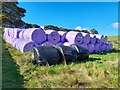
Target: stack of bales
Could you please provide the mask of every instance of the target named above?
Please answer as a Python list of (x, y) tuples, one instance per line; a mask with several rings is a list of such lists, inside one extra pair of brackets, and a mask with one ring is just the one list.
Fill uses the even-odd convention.
[(44, 31), (39, 28), (34, 28), (26, 29), (12, 28), (5, 28), (4, 31), (4, 39), (9, 43), (13, 45), (13, 47), (17, 48), (19, 50), (23, 53), (23, 52), (27, 52), (32, 50), (32, 48), (38, 46), (38, 44), (40, 44), (44, 41), (46, 40), (46, 35)]
[(93, 53), (106, 52), (110, 51), (112, 48), (112, 44), (109, 44), (107, 41), (107, 36), (95, 34), (90, 34), (81, 32), (73, 31), (66, 32), (64, 31), (46, 30), (42, 30), (41, 28), (31, 28), (27, 29), (11, 28), (5, 28), (4, 31), (4, 38), (7, 42), (11, 44), (16, 48), (22, 52), (22, 53), (25, 52), (31, 51), (33, 47), (40, 46), (49, 46), (56, 45), (60, 46), (64, 45), (65, 46), (69, 46), (73, 44), (75, 44), (83, 47), (89, 50), (89, 53)]
[(94, 34), (90, 34), (82, 32), (71, 31), (67, 33), (65, 37), (66, 38), (68, 42), (66, 42), (62, 45), (70, 46), (72, 44), (76, 44), (84, 47), (89, 50), (89, 53), (96, 53), (103, 52), (107, 52), (111, 50), (112, 50), (112, 44), (109, 44), (107, 41), (107, 36), (103, 35)]

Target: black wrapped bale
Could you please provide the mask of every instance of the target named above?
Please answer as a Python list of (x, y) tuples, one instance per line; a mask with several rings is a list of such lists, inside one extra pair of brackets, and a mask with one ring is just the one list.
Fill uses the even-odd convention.
[[(53, 46), (57, 49), (58, 49), (62, 56), (60, 60), (63, 60), (62, 61), (62, 62), (67, 63), (71, 62), (75, 62), (77, 59), (77, 54), (76, 50), (69, 46)], [(61, 61), (60, 61), (60, 62), (61, 62)]]
[(50, 64), (48, 65), (53, 65), (58, 63), (61, 57), (59, 51), (55, 48), (52, 46), (41, 46), (37, 47), (34, 47), (33, 50), (33, 59), (40, 65), (45, 65)]
[(84, 60), (89, 58), (89, 51), (85, 48), (81, 46), (73, 44), (72, 43), (71, 47), (76, 50), (77, 54), (77, 60), (79, 61), (80, 60)]

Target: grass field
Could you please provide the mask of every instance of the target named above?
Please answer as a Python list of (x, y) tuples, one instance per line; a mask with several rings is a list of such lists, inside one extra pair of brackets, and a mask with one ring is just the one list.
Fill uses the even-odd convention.
[[(32, 53), (27, 53), (23, 54), (14, 48), (3, 40), (2, 56), (2, 60), (3, 66), (2, 64), (3, 70), (3, 75), (2, 73), (3, 79), (3, 87), (6, 88), (50, 88), (94, 88), (118, 88), (118, 57), (119, 59), (118, 54), (120, 53), (118, 44), (114, 44), (114, 50), (108, 53), (92, 54), (91, 54), (89, 59), (87, 60), (83, 60), (79, 62), (73, 63), (71, 63), (66, 66), (63, 65), (63, 64), (48, 66), (39, 66), (32, 63), (31, 54)], [(109, 41), (118, 41), (117, 37), (113, 36), (115, 37), (110, 36), (109, 39)]]

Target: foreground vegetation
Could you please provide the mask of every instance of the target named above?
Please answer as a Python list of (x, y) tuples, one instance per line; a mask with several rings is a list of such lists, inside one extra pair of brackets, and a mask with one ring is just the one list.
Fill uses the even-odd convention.
[[(31, 57), (31, 53), (27, 53), (23, 54), (17, 50), (7, 43), (6, 44), (3, 40), (3, 53), (2, 51), (3, 59), (2, 57), (3, 65), (3, 87), (5, 88), (10, 87), (14, 88), (18, 87), (27, 88), (45, 88), (49, 87), (54, 88), (66, 88), (70, 87), (75, 88), (80, 88), (82, 87), (87, 88), (85, 87), (94, 88), (118, 88), (118, 57), (119, 59), (118, 54), (120, 49), (118, 46), (118, 44), (114, 44), (114, 49), (117, 49), (108, 53), (92, 54), (91, 54), (89, 59), (87, 60), (83, 60), (75, 63), (71, 63), (66, 66), (63, 65), (63, 64), (48, 66), (40, 66), (33, 64)], [(117, 40), (114, 36), (111, 40)]]

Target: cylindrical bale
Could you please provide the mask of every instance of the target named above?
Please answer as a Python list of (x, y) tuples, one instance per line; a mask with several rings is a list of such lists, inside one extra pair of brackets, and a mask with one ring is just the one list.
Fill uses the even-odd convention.
[(106, 51), (108, 52), (112, 50), (113, 49), (113, 45), (109, 43), (109, 45), (107, 42), (106, 47)]
[(63, 42), (67, 42), (66, 36), (67, 32), (63, 31), (58, 31), (59, 34), (61, 39), (60, 41)]
[(19, 38), (23, 39), (23, 36), (24, 30), (22, 31), (20, 31), (19, 36)]
[(103, 35), (94, 34), (96, 37), (96, 43), (103, 43), (104, 37)]
[(88, 49), (89, 53), (94, 53), (94, 44), (88, 44), (87, 47), (88, 45)]
[(53, 46), (53, 44), (51, 42), (47, 41), (44, 42), (40, 45), (43, 46)]
[(71, 31), (69, 31), (66, 35), (66, 39), (71, 43), (79, 45), (83, 42), (83, 36), (81, 32)]
[(97, 44), (94, 44), (94, 52), (97, 53), (101, 52), (101, 45), (99, 43), (95, 43)]
[(61, 61), (63, 62), (70, 63), (68, 62), (73, 62), (77, 60), (77, 54), (76, 50), (69, 46), (53, 46), (57, 49), (58, 49), (62, 56), (60, 57), (62, 58)]
[(16, 44), (17, 49), (21, 51), (22, 53), (31, 51), (33, 47), (37, 46), (39, 45), (34, 42), (29, 40), (21, 39), (19, 39)]
[(8, 36), (10, 36), (9, 31), (10, 30), (13, 28), (4, 28), (4, 33)]
[(47, 40), (54, 44), (57, 44), (60, 40), (60, 36), (58, 32), (54, 30), (45, 30), (45, 32), (47, 35)]
[(14, 29), (12, 28), (10, 29), (9, 30), (9, 35), (10, 37), (14, 37)]
[(11, 36), (6, 36), (6, 42), (9, 42), (7, 43), (12, 44), (14, 42), (14, 38), (10, 37)]
[(59, 61), (61, 57), (61, 56), (58, 50), (55, 48), (51, 46), (40, 46), (38, 47), (34, 47), (33, 50), (33, 59), (40, 65), (44, 65), (49, 64), (50, 65), (57, 64)]
[(12, 29), (10, 28), (4, 28), (4, 35), (3, 36), (6, 41), (6, 37), (9, 36), (10, 36), (9, 33), (9, 29)]
[(19, 38), (18, 38), (13, 42), (12, 46), (13, 44), (13, 47), (18, 48), (17, 45), (16, 45), (19, 40)]
[(87, 33), (81, 32), (84, 38), (83, 37), (83, 42), (84, 44), (88, 44), (90, 41), (90, 35)]
[(104, 52), (106, 51), (107, 47), (107, 45), (103, 43), (101, 45), (101, 51)]
[(85, 48), (81, 46), (73, 44), (74, 45), (71, 45), (72, 48), (76, 50), (77, 54), (77, 60), (79, 61), (80, 60), (84, 60), (89, 58), (89, 51)]
[(74, 43), (66, 42), (62, 44), (65, 46), (69, 46)]
[(90, 34), (90, 42), (91, 44), (95, 44), (96, 42), (96, 36), (94, 34)]
[(103, 43), (107, 43), (108, 39), (108, 37), (104, 35)]
[(62, 46), (63, 46), (63, 42), (59, 42), (55, 45)]
[(88, 48), (87, 44), (81, 44), (79, 45), (85, 48), (88, 49)]
[(22, 30), (23, 32), (23, 29), (16, 28), (14, 29), (14, 33), (13, 37), (15, 38), (19, 38), (19, 34)]
[[(28, 39), (37, 43), (40, 44), (46, 40), (46, 34), (45, 33), (42, 29), (38, 28), (40, 29), (36, 28), (31, 28), (24, 30), (23, 35), (24, 38), (25, 36), (25, 39)], [(26, 32), (27, 32), (27, 33), (26, 34)]]

